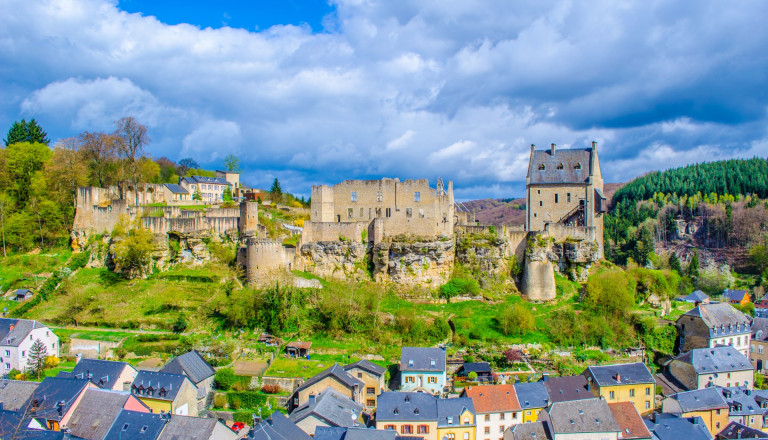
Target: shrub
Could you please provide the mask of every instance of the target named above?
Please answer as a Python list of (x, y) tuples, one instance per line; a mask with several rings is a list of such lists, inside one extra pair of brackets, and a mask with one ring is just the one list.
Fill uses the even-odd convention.
[(476, 296), (480, 291), (480, 287), (476, 279), (468, 278), (454, 278), (449, 281), (440, 287), (440, 296), (446, 298), (450, 298), (461, 295)]
[(238, 392), (228, 392), (229, 405), (234, 409), (245, 408), (253, 409), (267, 404), (267, 395), (261, 393), (256, 391), (242, 391)]
[(58, 366), (60, 361), (58, 357), (54, 356), (47, 356), (44, 361), (44, 367), (47, 368), (53, 368)]
[(504, 335), (517, 335), (521, 336), (527, 334), (535, 329), (535, 318), (525, 305), (521, 304), (516, 304), (511, 307), (503, 309), (497, 318), (499, 329)]
[(229, 400), (229, 407), (235, 410), (239, 410), (240, 409), (242, 405), (242, 401), (238, 398), (230, 395)]
[(629, 314), (635, 302), (636, 282), (629, 274), (619, 269), (602, 271), (588, 278), (584, 303), (586, 307), (598, 315), (608, 317), (623, 317)]
[(228, 401), (227, 396), (224, 394), (216, 394), (213, 400), (213, 403), (214, 407), (219, 408), (224, 408)]
[(261, 390), (263, 393), (270, 394), (277, 394), (281, 392), (281, 388), (279, 384), (268, 384), (266, 385), (262, 385)]
[(87, 252), (82, 252), (73, 255), (70, 259), (68, 266), (72, 271), (74, 271), (84, 267), (88, 262), (90, 258), (90, 254)]
[(477, 379), (477, 373), (473, 371), (468, 374), (468, 379), (471, 381), (476, 381)]
[(236, 381), (238, 379), (234, 373), (233, 369), (229, 368), (224, 368), (216, 371), (214, 379), (215, 385), (217, 389), (224, 390), (229, 390)]

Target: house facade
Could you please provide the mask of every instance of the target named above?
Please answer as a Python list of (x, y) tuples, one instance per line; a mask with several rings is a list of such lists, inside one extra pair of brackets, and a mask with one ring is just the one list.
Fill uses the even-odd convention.
[(294, 410), (290, 415), (289, 420), (309, 435), (314, 435), (317, 427), (342, 427), (361, 426), (364, 422), (362, 415), (364, 409), (362, 405), (329, 387), (316, 396), (312, 395), (309, 400)]
[(82, 358), (78, 360), (77, 364), (71, 373), (59, 373), (67, 377), (74, 377), (80, 379), (88, 379), (100, 388), (118, 391), (128, 391), (138, 373), (136, 369), (128, 363), (95, 359)]
[(59, 338), (47, 327), (35, 320), (4, 318), (0, 318), (0, 374), (5, 374), (14, 369), (22, 372), (26, 370), (31, 348), (36, 340), (40, 340), (44, 345), (49, 356), (59, 356)]
[(441, 399), (427, 393), (411, 392), (384, 392), (379, 399), (379, 405), (376, 412), (376, 429), (393, 430), (402, 436), (411, 436), (422, 437), (426, 440), (440, 440), (444, 439), (463, 440), (476, 440), (476, 423), (473, 402), (471, 398), (461, 398)]
[(719, 389), (715, 388), (707, 388), (703, 389), (678, 393), (664, 399), (662, 403), (662, 413), (673, 414), (682, 417), (699, 417), (703, 420), (711, 434), (714, 435), (724, 429), (728, 423), (729, 408), (728, 404)]
[(744, 290), (733, 290), (725, 289), (722, 294), (725, 301), (730, 304), (735, 305), (739, 305), (743, 306), (751, 302), (751, 298), (748, 291)]
[(433, 394), (441, 394), (446, 384), (446, 353), (445, 348), (403, 347), (401, 351), (400, 365), (401, 391), (407, 392), (414, 391), (427, 392)]
[(131, 387), (131, 392), (154, 413), (167, 413), (194, 416), (198, 416), (197, 397), (197, 390), (193, 383), (184, 375), (164, 373), (140, 370)]
[(357, 403), (361, 403), (365, 386), (364, 382), (349, 374), (339, 364), (334, 365), (309, 379), (296, 389), (289, 400), (288, 409), (291, 411), (305, 404), (326, 390), (330, 389), (343, 396)]
[(630, 363), (589, 367), (582, 373), (592, 385), (595, 396), (602, 396), (608, 403), (623, 402), (631, 402), (642, 416), (653, 412), (655, 400), (655, 379), (646, 366), (642, 363)]
[(366, 409), (373, 410), (377, 405), (377, 399), (380, 394), (388, 389), (385, 380), (386, 369), (367, 360), (362, 360), (343, 367), (347, 374), (363, 382), (364, 386), (361, 390), (361, 403), (365, 405)]
[(491, 440), (502, 439), (505, 431), (515, 425), (522, 423), (522, 410), (513, 384), (505, 384), (503, 385), (490, 385), (476, 386), (464, 388), (460, 396), (471, 398), (476, 412), (477, 440)]
[(752, 336), (750, 345), (749, 356), (750, 361), (757, 372), (762, 374), (768, 372), (768, 318), (755, 317), (751, 323)]
[(592, 440), (597, 439), (618, 440), (621, 430), (613, 414), (605, 400), (600, 398), (560, 402), (554, 403), (540, 414), (540, 420), (547, 423), (550, 429), (553, 440)]
[(517, 394), (518, 401), (521, 407), (522, 417), (522, 423), (532, 423), (538, 420), (540, 412), (550, 404), (550, 397), (543, 382), (533, 382), (531, 383), (518, 383), (514, 384), (514, 388)]
[(716, 386), (723, 387), (738, 387), (743, 386), (749, 389), (753, 388), (754, 370), (748, 358), (731, 346), (718, 346), (713, 348), (695, 349), (682, 354), (667, 364), (668, 372), (679, 382), (690, 390), (693, 390)]
[(748, 356), (751, 337), (751, 325), (749, 320), (745, 315), (728, 304), (722, 303), (701, 304), (678, 318), (676, 325), (678, 329), (680, 351), (684, 352), (700, 348), (711, 348), (717, 345), (729, 345), (733, 347), (744, 355)]
[(226, 189), (230, 184), (225, 178), (221, 177), (190, 176), (181, 178), (179, 184), (186, 191), (193, 197), (198, 191), (203, 201), (209, 203), (221, 203), (223, 200), (223, 195)]

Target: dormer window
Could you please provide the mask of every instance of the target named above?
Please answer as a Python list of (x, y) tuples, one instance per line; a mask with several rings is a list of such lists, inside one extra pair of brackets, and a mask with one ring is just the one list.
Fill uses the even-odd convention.
[(393, 411), (394, 414), (397, 415), (399, 414), (399, 408), (396, 407)]
[(447, 422), (450, 426), (453, 422), (453, 417), (447, 417)]
[(557, 164), (557, 170), (563, 170), (564, 168), (564, 166), (561, 162), (558, 166)]
[(431, 360), (430, 362), (430, 366), (433, 367), (437, 366), (436, 365), (436, 364), (435, 360)]
[(581, 164), (577, 162), (574, 167), (574, 169), (581, 169)]
[(414, 363), (415, 362), (411, 359), (408, 360), (408, 365), (409, 367), (413, 367)]
[(544, 164), (540, 164), (538, 168), (538, 170), (542, 171), (545, 170), (545, 166)]

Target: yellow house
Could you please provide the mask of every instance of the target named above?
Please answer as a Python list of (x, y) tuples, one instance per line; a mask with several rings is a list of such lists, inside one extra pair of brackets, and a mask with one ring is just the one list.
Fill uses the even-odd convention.
[(438, 412), (437, 439), (476, 440), (476, 427), (473, 403), (471, 398), (454, 398), (452, 399), (438, 399)]
[(711, 387), (697, 390), (678, 393), (666, 398), (662, 402), (662, 412), (678, 415), (682, 417), (693, 417), (698, 416), (702, 418), (710, 433), (714, 436), (725, 428), (729, 422), (729, 405), (719, 390), (717, 388)]
[(180, 415), (198, 416), (197, 402), (197, 389), (188, 377), (179, 374), (163, 373), (140, 370), (131, 386), (131, 392), (154, 413), (170, 413)]
[(290, 412), (309, 401), (311, 396), (316, 397), (328, 388), (330, 388), (357, 403), (362, 403), (362, 398), (365, 386), (363, 381), (354, 377), (347, 372), (338, 363), (319, 373), (306, 381), (298, 388), (294, 392), (289, 401), (288, 408)]
[(655, 405), (655, 380), (646, 366), (642, 363), (629, 363), (589, 367), (582, 373), (586, 378), (596, 397), (601, 396), (609, 403), (622, 402), (632, 402), (640, 414), (644, 416), (652, 413)]
[(353, 377), (363, 382), (365, 386), (361, 390), (361, 402), (367, 409), (372, 410), (376, 407), (377, 399), (380, 394), (386, 390), (385, 375), (386, 369), (367, 360), (362, 360), (357, 362), (344, 366), (344, 370)]
[(379, 396), (376, 414), (376, 429), (382, 429), (395, 430), (400, 436), (415, 436), (422, 437), (426, 440), (441, 440), (445, 438), (457, 440), (476, 440), (476, 423), (474, 406), (471, 398), (461, 398), (441, 399), (427, 393), (409, 392), (384, 392)]
[(543, 382), (535, 382), (531, 383), (517, 383), (513, 385), (522, 411), (522, 423), (532, 423), (537, 421), (541, 410), (547, 407), (549, 403), (549, 395)]

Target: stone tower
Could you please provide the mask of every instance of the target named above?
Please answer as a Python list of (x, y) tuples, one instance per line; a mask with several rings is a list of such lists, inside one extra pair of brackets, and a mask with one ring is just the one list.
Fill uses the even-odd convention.
[(243, 237), (255, 235), (258, 229), (258, 203), (250, 201), (245, 201), (240, 203), (240, 216), (239, 223), (240, 235)]
[(334, 192), (333, 187), (326, 185), (313, 185), (311, 191), (311, 211), (310, 216), (311, 222), (336, 222), (337, 220), (334, 216)]

